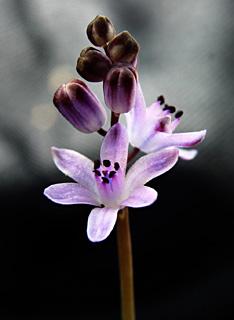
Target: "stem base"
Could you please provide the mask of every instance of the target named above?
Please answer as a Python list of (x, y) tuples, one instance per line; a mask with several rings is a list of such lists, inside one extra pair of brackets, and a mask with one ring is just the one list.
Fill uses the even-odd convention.
[(133, 279), (133, 272), (132, 253), (130, 232), (129, 223), (129, 217), (128, 208), (126, 207), (118, 212), (117, 229), (118, 250), (119, 258), (120, 279), (121, 287), (121, 296), (122, 316), (122, 320), (135, 320), (134, 292)]

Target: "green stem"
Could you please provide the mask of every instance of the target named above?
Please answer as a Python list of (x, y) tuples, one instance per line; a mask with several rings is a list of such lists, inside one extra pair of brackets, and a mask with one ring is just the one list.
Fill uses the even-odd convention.
[(121, 287), (121, 298), (122, 316), (122, 320), (134, 320), (135, 318), (134, 296), (133, 273), (132, 253), (130, 232), (129, 223), (129, 219), (128, 208), (126, 207), (118, 212), (117, 229), (118, 250), (119, 258), (120, 279)]

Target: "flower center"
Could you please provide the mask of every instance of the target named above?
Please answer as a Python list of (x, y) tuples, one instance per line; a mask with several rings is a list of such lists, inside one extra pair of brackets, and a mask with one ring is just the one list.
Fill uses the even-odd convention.
[(93, 171), (97, 177), (98, 176), (102, 181), (102, 183), (106, 183), (111, 185), (112, 179), (117, 172), (120, 167), (118, 162), (115, 162), (113, 165), (110, 160), (107, 159), (102, 161), (104, 162), (101, 164), (100, 160), (95, 160), (94, 163), (94, 167)]

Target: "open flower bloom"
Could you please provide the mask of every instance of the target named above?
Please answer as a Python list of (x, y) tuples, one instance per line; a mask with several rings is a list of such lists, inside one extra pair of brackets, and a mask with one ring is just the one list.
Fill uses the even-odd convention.
[(52, 148), (53, 159), (57, 167), (64, 173), (73, 179), (78, 183), (63, 183), (52, 185), (45, 189), (44, 194), (53, 201), (60, 204), (88, 204), (96, 206), (91, 212), (88, 219), (87, 232), (89, 239), (94, 242), (104, 240), (111, 232), (116, 222), (118, 210), (126, 206), (133, 207), (143, 207), (152, 204), (157, 198), (157, 192), (153, 189), (144, 185), (150, 180), (164, 173), (174, 166), (178, 158), (178, 150), (174, 149), (164, 150), (144, 156), (134, 163), (125, 176), (127, 162), (128, 150), (128, 136), (126, 128), (122, 125), (118, 123), (109, 130), (102, 143), (100, 154), (100, 160), (92, 161), (80, 153), (71, 150)]
[[(161, 106), (164, 102), (162, 96), (147, 109), (144, 98), (139, 82), (138, 83), (138, 88), (135, 106), (129, 113), (125, 114), (127, 122), (127, 125), (130, 143), (135, 147), (146, 153), (151, 153), (161, 149), (175, 147), (185, 147), (185, 148), (194, 146), (203, 140), (206, 134), (206, 130), (196, 132), (182, 133), (173, 133), (180, 121), (183, 111), (176, 112), (174, 121), (171, 120), (171, 113), (175, 111), (175, 108), (167, 105), (162, 109)], [(188, 160), (192, 159), (196, 156), (197, 152), (196, 150), (187, 150), (179, 148), (179, 156), (184, 159)]]

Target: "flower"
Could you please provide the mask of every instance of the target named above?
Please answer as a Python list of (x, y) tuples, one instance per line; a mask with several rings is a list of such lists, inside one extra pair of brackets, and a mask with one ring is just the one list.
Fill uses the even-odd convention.
[(114, 112), (118, 114), (125, 113), (129, 112), (135, 105), (136, 100), (138, 77), (136, 69), (129, 63), (124, 62), (120, 62), (113, 65), (110, 70), (106, 74), (103, 83), (103, 89), (105, 102), (107, 107)]
[(137, 42), (131, 35), (128, 31), (124, 31), (114, 37), (109, 43), (106, 50), (108, 55), (113, 62), (118, 62), (122, 61), (131, 63), (135, 60), (140, 49), (139, 45)]
[(109, 18), (105, 17), (106, 16), (97, 15), (94, 20), (89, 23), (87, 27), (87, 35), (91, 43), (95, 45), (100, 47), (105, 46), (107, 42), (111, 41), (114, 38), (115, 34), (115, 30), (113, 25)]
[[(130, 143), (135, 147), (146, 153), (151, 153), (165, 148), (176, 147), (185, 147), (185, 148), (194, 146), (201, 142), (204, 138), (206, 133), (206, 130), (196, 132), (182, 133), (173, 133), (180, 121), (183, 111), (178, 111), (175, 115), (175, 119), (171, 121), (171, 113), (175, 112), (175, 107), (166, 105), (162, 110), (160, 106), (164, 104), (164, 98), (161, 96), (147, 109), (144, 98), (139, 82), (138, 83), (138, 87), (136, 101), (134, 108), (129, 113), (125, 114), (127, 122), (127, 126)], [(196, 150), (185, 150), (179, 148), (179, 157), (188, 160), (192, 159), (196, 156), (197, 152)]]
[(107, 117), (106, 112), (94, 93), (88, 87), (84, 82), (78, 79), (71, 79), (67, 84), (63, 84), (56, 92), (53, 99), (54, 104), (61, 114), (78, 130), (84, 133), (92, 133), (97, 131), (105, 124)]
[(87, 204), (96, 206), (91, 212), (88, 218), (87, 231), (88, 238), (93, 242), (105, 240), (114, 227), (117, 217), (118, 210), (126, 206), (133, 207), (143, 207), (152, 204), (157, 198), (157, 192), (153, 189), (144, 185), (150, 180), (164, 173), (174, 166), (178, 158), (178, 150), (163, 150), (158, 152), (143, 156), (132, 165), (126, 174), (126, 170), (128, 151), (128, 136), (126, 128), (118, 122), (108, 132), (102, 142), (100, 153), (100, 160), (92, 161), (80, 153), (71, 150), (52, 148), (53, 159), (57, 167), (64, 173), (76, 181), (78, 183), (63, 183), (52, 185), (44, 190), (44, 194), (51, 200), (60, 204)]
[(92, 82), (98, 82), (103, 81), (105, 75), (110, 68), (112, 64), (111, 60), (103, 53), (99, 50), (96, 49), (92, 47), (87, 47), (81, 51), (80, 56), (78, 59), (76, 69), (80, 76), (84, 78), (86, 80)]

